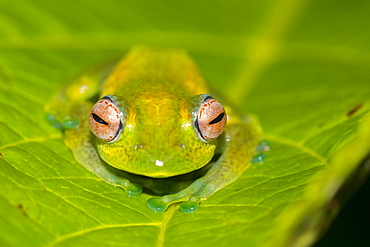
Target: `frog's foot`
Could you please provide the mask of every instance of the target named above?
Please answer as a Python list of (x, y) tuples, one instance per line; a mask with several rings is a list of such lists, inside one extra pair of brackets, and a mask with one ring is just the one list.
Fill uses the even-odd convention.
[(55, 115), (50, 113), (49, 113), (45, 115), (50, 124), (54, 127), (60, 129), (73, 129), (77, 127), (79, 123), (79, 121), (75, 119), (66, 119), (62, 121), (58, 121)]
[(154, 211), (159, 212), (164, 212), (171, 204), (180, 203), (180, 210), (184, 213), (191, 213), (196, 211), (199, 207), (200, 201), (206, 200), (209, 196), (213, 194), (214, 192), (211, 187), (212, 183), (207, 183), (204, 179), (199, 179), (195, 181), (195, 182), (185, 189), (175, 194), (170, 195), (166, 195), (162, 197), (150, 198), (147, 202), (147, 206)]
[(126, 193), (127, 196), (132, 197), (140, 196), (143, 190), (141, 185), (134, 183), (132, 183), (128, 180), (124, 178), (120, 178), (120, 180), (118, 181), (114, 181), (114, 185), (123, 188)]
[(143, 190), (141, 185), (129, 182), (124, 185), (121, 185), (121, 186), (125, 191), (128, 197), (129, 196), (136, 197), (141, 195), (142, 191)]
[[(157, 212), (164, 212), (171, 204), (180, 203), (180, 210), (185, 213), (191, 213), (197, 210), (200, 202), (208, 198), (217, 191), (236, 179), (244, 172), (248, 165), (245, 166), (238, 171), (230, 171), (227, 166), (223, 166), (222, 163), (216, 163), (208, 172), (206, 175), (198, 179), (185, 189), (175, 194), (168, 195), (158, 198), (150, 198), (147, 202), (148, 207)], [(265, 141), (259, 144), (255, 153), (257, 154), (251, 159), (251, 163), (262, 163), (266, 156), (264, 153), (270, 149), (268, 142)]]
[(266, 152), (270, 150), (270, 147), (268, 142), (266, 141), (262, 141), (257, 147), (256, 151), (256, 155), (251, 159), (251, 163), (263, 163), (266, 157)]
[[(167, 200), (166, 196), (159, 198), (150, 198), (147, 202), (148, 207), (154, 211), (157, 212), (165, 212), (166, 210), (171, 204), (177, 203), (180, 201), (174, 201), (166, 202)], [(196, 196), (191, 196), (183, 199), (187, 201), (180, 202), (180, 210), (185, 213), (190, 213), (195, 212), (199, 207), (200, 198)]]

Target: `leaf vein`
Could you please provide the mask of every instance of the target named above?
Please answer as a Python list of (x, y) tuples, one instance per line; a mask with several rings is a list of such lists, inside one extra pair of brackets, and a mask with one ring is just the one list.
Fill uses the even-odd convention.
[(82, 236), (82, 235), (96, 231), (108, 229), (117, 228), (133, 227), (138, 226), (159, 226), (159, 223), (131, 223), (127, 224), (107, 225), (103, 224), (99, 226), (85, 229), (80, 231), (78, 231), (68, 234), (61, 236), (60, 236), (45, 246), (49, 247), (54, 246), (62, 242), (75, 237)]

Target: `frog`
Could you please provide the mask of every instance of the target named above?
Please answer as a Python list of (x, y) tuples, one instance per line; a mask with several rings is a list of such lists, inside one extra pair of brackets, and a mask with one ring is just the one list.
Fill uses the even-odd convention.
[[(46, 109), (48, 119), (54, 126), (63, 130), (65, 143), (71, 149), (76, 160), (96, 176), (108, 183), (123, 189), (129, 198), (139, 196), (144, 189), (155, 192), (147, 201), (148, 207), (156, 212), (165, 212), (170, 205), (179, 205), (181, 212), (190, 213), (197, 211), (200, 203), (239, 178), (250, 165), (257, 154), (261, 142), (262, 130), (256, 116), (239, 113), (232, 105), (210, 89), (190, 55), (183, 49), (140, 46), (133, 46), (124, 57), (92, 67), (68, 82), (53, 96)], [(176, 186), (172, 179), (183, 176), (191, 177), (184, 187)], [(188, 174), (198, 173), (194, 178)]]

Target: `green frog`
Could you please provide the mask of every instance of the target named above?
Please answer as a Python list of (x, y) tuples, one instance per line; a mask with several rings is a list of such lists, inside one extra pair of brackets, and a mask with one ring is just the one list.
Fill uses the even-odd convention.
[[(260, 141), (261, 129), (255, 117), (240, 115), (228, 104), (213, 95), (190, 57), (184, 50), (174, 49), (166, 49), (138, 46), (131, 49), (126, 56), (119, 60), (94, 67), (71, 81), (58, 92), (47, 106), (48, 118), (57, 127), (63, 127), (66, 145), (72, 150), (77, 161), (106, 182), (123, 188), (129, 197), (141, 195), (143, 186), (157, 192), (161, 197), (156, 196), (148, 200), (147, 205), (156, 212), (164, 212), (171, 204), (180, 203), (180, 210), (188, 213), (197, 210), (201, 202), (240, 177), (250, 164)], [(197, 178), (185, 188), (173, 193), (167, 192), (174, 183), (169, 183), (170, 178), (204, 169), (203, 175)]]

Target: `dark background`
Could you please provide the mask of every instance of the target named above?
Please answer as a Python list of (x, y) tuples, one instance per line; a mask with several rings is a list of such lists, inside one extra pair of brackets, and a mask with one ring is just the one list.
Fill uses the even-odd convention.
[(318, 242), (314, 247), (321, 247), (334, 246), (338, 247), (345, 246), (370, 246), (370, 179), (368, 179), (360, 189), (344, 206), (324, 237), (320, 240)]

